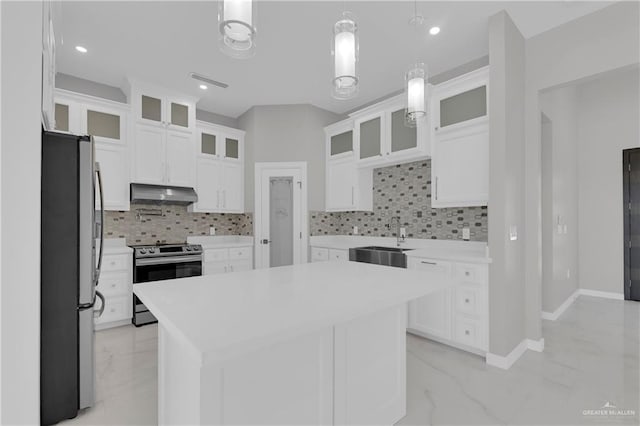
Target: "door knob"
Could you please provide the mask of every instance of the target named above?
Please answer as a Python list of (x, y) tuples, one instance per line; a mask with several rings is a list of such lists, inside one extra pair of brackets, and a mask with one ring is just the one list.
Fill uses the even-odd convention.
[(268, 244), (272, 241), (267, 239), (262, 239), (261, 242), (261, 244)]

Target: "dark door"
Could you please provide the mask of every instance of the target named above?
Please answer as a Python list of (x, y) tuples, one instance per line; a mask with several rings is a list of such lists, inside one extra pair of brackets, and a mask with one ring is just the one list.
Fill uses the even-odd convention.
[(640, 148), (623, 150), (623, 174), (624, 196), (623, 202), (624, 218), (624, 223), (625, 277), (625, 299), (630, 300), (640, 301)]

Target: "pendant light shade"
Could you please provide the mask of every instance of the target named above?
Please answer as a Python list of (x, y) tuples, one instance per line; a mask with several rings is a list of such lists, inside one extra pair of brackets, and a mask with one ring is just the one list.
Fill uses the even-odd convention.
[(344, 12), (340, 20), (338, 20), (334, 26), (333, 30), (332, 53), (334, 61), (334, 74), (332, 91), (335, 98), (340, 99), (347, 99), (356, 95), (358, 90), (358, 67), (359, 43), (357, 25), (352, 15), (348, 12)]
[(226, 54), (235, 58), (247, 58), (252, 57), (255, 53), (256, 21), (256, 7), (257, 1), (253, 0), (219, 0), (219, 7), (218, 16), (220, 39), (220, 49)]
[(426, 103), (427, 73), (424, 63), (417, 63), (405, 74), (405, 88), (407, 104), (405, 112), (405, 124), (411, 127), (415, 127), (418, 121), (426, 117), (427, 113)]

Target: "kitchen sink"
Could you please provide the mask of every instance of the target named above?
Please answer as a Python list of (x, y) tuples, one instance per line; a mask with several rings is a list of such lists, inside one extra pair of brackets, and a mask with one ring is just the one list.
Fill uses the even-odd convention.
[(366, 247), (362, 247), (349, 249), (349, 260), (359, 262), (375, 264), (395, 267), (406, 268), (407, 266), (407, 258), (405, 252), (411, 250), (410, 249), (391, 247), (373, 246), (368, 246)]

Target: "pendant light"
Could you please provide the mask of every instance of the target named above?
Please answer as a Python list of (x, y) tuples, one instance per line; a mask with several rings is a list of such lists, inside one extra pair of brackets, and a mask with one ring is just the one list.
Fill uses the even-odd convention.
[(256, 22), (257, 0), (219, 0), (218, 18), (220, 38), (220, 49), (226, 54), (235, 58), (247, 58), (252, 57), (255, 53)]
[[(428, 78), (427, 69), (424, 63), (418, 61), (405, 73), (405, 95), (406, 99), (405, 120), (405, 125), (409, 127), (416, 127), (419, 121), (423, 119), (427, 115), (426, 100), (426, 91)], [(417, 1), (414, 0), (414, 15), (410, 22), (414, 27), (417, 35), (416, 45), (419, 49), (420, 38), (418, 29), (423, 24), (424, 20), (422, 16), (417, 14)]]
[(351, 98), (357, 94), (359, 81), (358, 76), (359, 42), (357, 25), (354, 18), (351, 13), (344, 11), (340, 19), (335, 24), (333, 28), (332, 54), (334, 62), (334, 72), (332, 88), (332, 93), (335, 98), (340, 99), (347, 99)]

